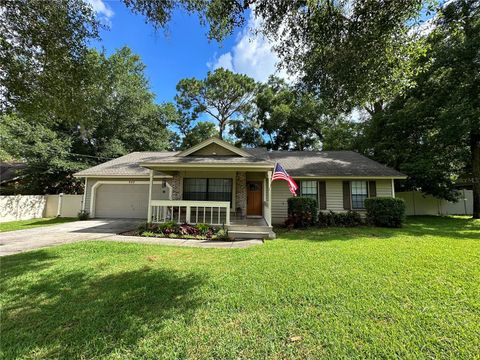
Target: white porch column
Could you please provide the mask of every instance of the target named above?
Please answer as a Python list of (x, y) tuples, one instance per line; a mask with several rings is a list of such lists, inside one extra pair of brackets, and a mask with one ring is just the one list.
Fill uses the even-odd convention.
[(391, 179), (391, 187), (392, 187), (391, 189), (392, 197), (395, 198), (395, 192), (394, 183), (394, 179)]
[(268, 183), (267, 187), (268, 191), (267, 195), (268, 207), (268, 212), (266, 215), (266, 221), (269, 226), (273, 225), (272, 224), (272, 193), (271, 189), (272, 187), (271, 183), (272, 179), (272, 171), (268, 171), (267, 176), (267, 183)]
[(152, 210), (151, 205), (152, 195), (153, 177), (154, 171), (150, 169), (149, 171), (150, 171), (149, 189), (148, 204), (148, 209), (147, 214), (148, 212), (147, 219), (147, 223), (150, 223), (152, 220)]

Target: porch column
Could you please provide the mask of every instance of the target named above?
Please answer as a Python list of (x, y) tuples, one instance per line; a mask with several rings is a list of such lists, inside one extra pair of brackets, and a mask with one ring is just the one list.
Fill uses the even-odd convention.
[(272, 185), (271, 186), (272, 176), (272, 171), (268, 171), (267, 176), (267, 187), (268, 191), (267, 195), (268, 207), (268, 211), (266, 215), (266, 221), (269, 226), (273, 225), (272, 224), (272, 215), (271, 217), (272, 211), (272, 193), (271, 189)]
[(150, 169), (149, 189), (148, 204), (148, 209), (147, 214), (148, 212), (147, 219), (147, 223), (150, 223), (152, 220), (152, 210), (151, 205), (152, 195), (153, 177), (154, 171)]

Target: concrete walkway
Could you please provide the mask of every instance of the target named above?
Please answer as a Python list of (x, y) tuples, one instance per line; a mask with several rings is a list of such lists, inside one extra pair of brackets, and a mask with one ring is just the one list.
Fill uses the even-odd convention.
[(88, 240), (100, 240), (124, 242), (130, 242), (150, 244), (185, 246), (212, 248), (243, 248), (255, 245), (262, 244), (262, 240), (247, 240), (243, 241), (239, 240), (231, 242), (215, 241), (207, 241), (161, 238), (150, 238), (131, 236), (126, 236), (116, 235), (122, 232), (134, 229), (143, 221), (126, 219), (94, 219), (86, 221), (78, 221), (50, 226), (0, 233), (0, 256), (10, 255), (42, 248)]

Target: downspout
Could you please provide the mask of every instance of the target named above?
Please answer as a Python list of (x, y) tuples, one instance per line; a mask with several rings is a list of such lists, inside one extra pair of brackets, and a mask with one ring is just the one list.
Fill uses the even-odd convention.
[(152, 194), (153, 176), (153, 171), (154, 170), (150, 169), (150, 175), (149, 188), (148, 207), (147, 223), (150, 223), (152, 219), (152, 213), (151, 202)]
[(82, 199), (82, 211), (83, 211), (87, 210), (85, 209), (86, 203), (85, 205), (86, 199), (87, 188), (88, 182), (87, 183), (88, 178), (86, 176), (85, 178), (84, 189), (84, 193)]

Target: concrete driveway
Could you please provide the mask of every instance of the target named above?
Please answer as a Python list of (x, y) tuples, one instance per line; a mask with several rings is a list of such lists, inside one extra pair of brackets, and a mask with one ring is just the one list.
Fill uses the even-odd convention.
[(22, 230), (0, 233), (0, 256), (4, 256), (36, 249), (57, 245), (71, 243), (78, 241), (85, 240), (105, 239), (111, 237), (116, 234), (129, 230), (135, 229), (143, 221), (138, 219), (94, 219), (86, 221), (78, 221), (51, 226), (41, 227), (33, 229)]

